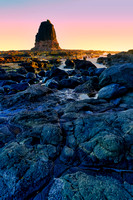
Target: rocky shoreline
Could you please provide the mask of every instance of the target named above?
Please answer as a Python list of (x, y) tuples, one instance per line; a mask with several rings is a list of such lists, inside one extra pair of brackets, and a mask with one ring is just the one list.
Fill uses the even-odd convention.
[[(97, 68), (94, 64), (89, 61), (83, 60), (73, 60), (67, 59), (65, 63), (65, 69), (69, 68), (69, 71), (59, 69), (59, 60), (53, 60), (51, 69), (47, 70), (41, 67), (37, 74), (34, 68), (26, 63), (21, 63), (21, 67), (14, 72), (8, 72), (1, 67), (0, 72), (0, 107), (1, 111), (0, 118), (0, 199), (5, 200), (20, 200), (24, 199), (35, 200), (70, 200), (89, 200), (93, 199), (104, 200), (133, 200), (133, 97), (133, 63), (117, 64), (108, 68)], [(83, 99), (80, 98), (83, 93), (87, 97)]]

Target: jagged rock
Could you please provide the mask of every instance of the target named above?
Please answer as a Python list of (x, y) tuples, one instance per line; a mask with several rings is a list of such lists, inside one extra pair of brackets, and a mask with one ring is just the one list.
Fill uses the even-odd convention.
[(57, 41), (56, 34), (54, 27), (54, 25), (48, 20), (43, 22), (42, 22), (39, 28), (38, 32), (36, 36), (35, 47), (31, 50), (46, 51), (54, 50), (58, 50), (60, 49), (59, 45)]

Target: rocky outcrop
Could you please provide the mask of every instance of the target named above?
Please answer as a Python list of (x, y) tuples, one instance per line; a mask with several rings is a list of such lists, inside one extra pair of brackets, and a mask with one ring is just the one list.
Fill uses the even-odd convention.
[(36, 34), (35, 47), (31, 50), (42, 51), (58, 50), (60, 49), (59, 44), (57, 41), (56, 34), (53, 24), (48, 20), (43, 22), (42, 22), (39, 28), (37, 35)]

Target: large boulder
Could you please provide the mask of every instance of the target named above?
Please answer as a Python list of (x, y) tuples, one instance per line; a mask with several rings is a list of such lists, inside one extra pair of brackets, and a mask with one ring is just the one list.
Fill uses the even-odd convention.
[(96, 68), (96, 67), (92, 62), (84, 60), (75, 60), (75, 69), (82, 70), (91, 70), (91, 69), (95, 70)]
[(106, 68), (96, 68), (95, 70), (95, 74), (96, 76), (100, 76), (101, 74)]
[(68, 78), (68, 73), (63, 70), (60, 69), (55, 66), (51, 68), (51, 70), (48, 75), (50, 77), (48, 78), (53, 78), (54, 76), (55, 79), (62, 80), (64, 78)]
[[(77, 120), (76, 124), (75, 133), (75, 138), (77, 138), (77, 141), (79, 145), (81, 159), (84, 163), (83, 154), (87, 156), (86, 161), (90, 162), (92, 160), (94, 166), (97, 162), (103, 164), (104, 162), (104, 166), (109, 164), (110, 162), (110, 165), (115, 165), (120, 162), (123, 158), (128, 161), (133, 160), (133, 156), (128, 156), (129, 153), (131, 155), (129, 148), (130, 149), (132, 145), (132, 129), (130, 128), (132, 125), (132, 110), (128, 110), (128, 111), (119, 112), (118, 114), (116, 113), (99, 114), (95, 115), (95, 117), (91, 115), (87, 117), (82, 121), (82, 120)], [(81, 122), (81, 121), (85, 124), (82, 127)], [(96, 126), (96, 128), (94, 124), (98, 124)], [(131, 141), (129, 143), (129, 137)], [(112, 127), (116, 127), (114, 128), (112, 130)], [(121, 131), (120, 129), (119, 127), (121, 127)]]
[(100, 82), (99, 81), (100, 87), (102, 87), (108, 85), (112, 83), (115, 83), (123, 85), (127, 87), (128, 88), (133, 88), (133, 64), (122, 64), (124, 65), (119, 65), (113, 66), (104, 70), (102, 74), (101, 74), (99, 78)]
[(127, 90), (125, 86), (122, 86), (118, 84), (112, 84), (108, 85), (100, 89), (98, 93), (98, 98), (108, 99), (115, 98), (116, 98), (123, 95), (127, 92)]
[(79, 85), (80, 83), (80, 81), (78, 79), (74, 78), (67, 78), (69, 79), (64, 79), (59, 82), (60, 83), (60, 87), (63, 88), (72, 88), (72, 89)]

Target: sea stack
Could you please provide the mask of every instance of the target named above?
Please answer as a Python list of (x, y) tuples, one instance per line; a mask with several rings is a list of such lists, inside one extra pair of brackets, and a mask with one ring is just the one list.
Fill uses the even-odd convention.
[(56, 34), (54, 27), (54, 26), (48, 19), (47, 21), (41, 22), (41, 24), (39, 28), (38, 32), (36, 36), (35, 43), (35, 47), (31, 50), (40, 51), (45, 51), (58, 50), (60, 49), (59, 44), (57, 41)]

